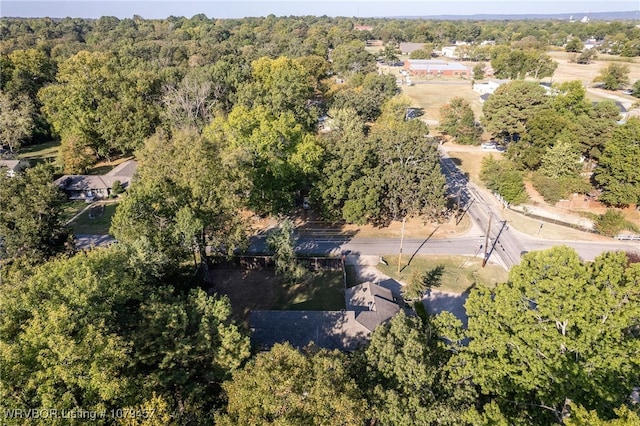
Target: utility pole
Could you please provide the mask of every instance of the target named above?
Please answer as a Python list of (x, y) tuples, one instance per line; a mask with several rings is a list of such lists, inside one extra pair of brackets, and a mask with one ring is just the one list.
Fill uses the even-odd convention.
[(484, 252), (482, 264), (483, 269), (484, 268), (486, 264), (487, 260), (487, 255), (489, 239), (490, 231), (491, 229), (492, 213), (490, 213), (488, 224), (488, 227), (485, 239)]
[(401, 267), (401, 261), (403, 246), (404, 232), (405, 228), (406, 216), (405, 216), (402, 223), (401, 238), (399, 254), (398, 262), (397, 273), (400, 273)]

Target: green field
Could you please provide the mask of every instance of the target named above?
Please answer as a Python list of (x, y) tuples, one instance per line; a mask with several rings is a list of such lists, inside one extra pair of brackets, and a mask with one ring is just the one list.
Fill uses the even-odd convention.
[(507, 281), (508, 273), (502, 267), (489, 263), (482, 269), (480, 258), (463, 256), (415, 256), (407, 266), (411, 256), (403, 256), (401, 272), (397, 274), (397, 255), (388, 255), (383, 257), (389, 265), (378, 264), (377, 268), (383, 273), (399, 281), (406, 282), (415, 270), (426, 272), (443, 265), (444, 269), (441, 278), (441, 284), (436, 289), (454, 293), (462, 293), (476, 286), (486, 286), (492, 288), (499, 283)]
[(281, 296), (279, 302), (273, 309), (278, 310), (329, 310), (333, 311), (338, 310), (345, 309), (345, 302), (343, 290), (343, 276), (341, 271), (325, 271), (314, 273), (301, 283), (289, 286), (282, 283)]
[(65, 223), (72, 219), (72, 218), (89, 205), (83, 201), (75, 201), (69, 200), (64, 203), (62, 207), (61, 218), (62, 222)]
[(50, 141), (41, 144), (25, 146), (21, 147), (18, 157), (20, 159), (28, 160), (32, 166), (38, 163), (49, 162), (54, 162), (56, 159), (60, 145), (59, 141)]
[(108, 204), (102, 204), (104, 207), (102, 214), (95, 210), (92, 217), (92, 211), (97, 205), (86, 211), (70, 224), (70, 226), (75, 234), (81, 234), (104, 235), (108, 234), (111, 223), (111, 219), (117, 207), (117, 203), (112, 203)]

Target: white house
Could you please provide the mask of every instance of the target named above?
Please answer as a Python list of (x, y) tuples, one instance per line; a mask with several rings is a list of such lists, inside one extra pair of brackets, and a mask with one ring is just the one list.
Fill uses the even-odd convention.
[(506, 83), (511, 80), (502, 79), (504, 80), (491, 80), (484, 82), (479, 82), (474, 84), (472, 89), (482, 95), (486, 94), (490, 94), (494, 93), (497, 88), (501, 85)]
[(441, 50), (441, 54), (442, 56), (454, 59), (458, 59), (459, 57), (457, 53), (457, 46), (443, 46)]

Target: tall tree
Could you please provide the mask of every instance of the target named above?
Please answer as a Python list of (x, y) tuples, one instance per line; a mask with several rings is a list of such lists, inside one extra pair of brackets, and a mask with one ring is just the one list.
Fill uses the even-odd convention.
[(378, 142), (380, 175), (383, 183), (383, 202), (385, 219), (398, 219), (413, 216), (421, 216), (433, 219), (439, 216), (445, 208), (445, 179), (440, 168), (439, 155), (435, 146), (427, 140), (428, 128), (421, 120), (413, 120), (405, 121), (406, 104), (392, 99), (385, 104), (383, 113), (373, 129), (371, 137)]
[(487, 131), (500, 135), (504, 135), (513, 139), (513, 136), (519, 136), (525, 133), (527, 129), (527, 123), (549, 104), (550, 100), (544, 88), (537, 83), (529, 81), (514, 81), (502, 85), (491, 95), (483, 105), (483, 123)]
[(422, 425), (455, 425), (461, 423), (461, 415), (468, 402), (463, 395), (464, 391), (451, 384), (448, 378), (445, 367), (450, 354), (444, 351), (438, 344), (436, 332), (430, 324), (424, 325), (418, 316), (409, 316), (401, 312), (391, 319), (389, 323), (379, 326), (374, 332), (368, 347), (364, 351), (361, 361), (364, 365), (358, 367), (361, 388), (368, 390), (367, 394), (373, 410), (374, 417), (383, 424)]
[(65, 198), (59, 189), (52, 184), (53, 173), (50, 167), (43, 165), (39, 165), (13, 177), (9, 177), (4, 171), (0, 169), (0, 242), (0, 259), (24, 257), (34, 263), (39, 263), (54, 255), (72, 249), (69, 245), (69, 231), (61, 220), (62, 205)]
[(618, 90), (628, 84), (629, 80), (629, 66), (625, 64), (611, 63), (609, 65), (601, 70), (599, 74), (594, 80), (594, 82), (603, 82), (603, 88), (607, 90)]
[[(134, 245), (120, 244), (52, 261), (26, 273), (11, 275), (4, 281), (0, 299), (3, 314), (0, 320), (0, 369), (3, 379), (0, 383), (0, 397), (9, 407), (26, 405), (35, 410), (107, 412), (132, 407), (162, 410), (157, 414), (147, 411), (148, 421), (158, 423), (170, 413), (177, 424), (213, 421), (213, 409), (220, 408), (221, 384), (249, 356), (249, 341), (229, 319), (231, 309), (227, 299), (210, 297), (201, 289), (192, 290), (185, 297), (174, 293), (176, 283), (165, 283), (158, 264), (168, 262), (140, 239)], [(69, 417), (48, 418), (41, 424), (69, 424)], [(137, 421), (146, 413), (141, 411)]]
[(263, 107), (276, 116), (285, 113), (292, 113), (297, 123), (307, 129), (311, 129), (315, 126), (318, 114), (313, 108), (309, 108), (309, 103), (313, 93), (313, 87), (310, 83), (310, 75), (303, 65), (292, 59), (284, 57), (273, 59), (264, 57), (252, 62), (251, 81), (239, 87), (237, 95), (239, 104), (244, 105), (249, 108)]
[(241, 176), (241, 181), (246, 182), (249, 196), (245, 201), (255, 211), (276, 213), (286, 211), (291, 208), (296, 191), (304, 189), (309, 186), (316, 176), (322, 155), (322, 149), (316, 142), (315, 137), (296, 121), (294, 114), (290, 112), (277, 113), (265, 107), (256, 107), (252, 109), (242, 106), (236, 106), (227, 118), (217, 118), (205, 131), (206, 135), (222, 147), (225, 158)]
[(30, 137), (34, 126), (32, 115), (34, 108), (29, 98), (25, 95), (21, 95), (14, 99), (4, 92), (0, 91), (0, 146), (4, 149), (8, 148), (11, 153), (18, 151), (23, 141)]
[(640, 178), (637, 165), (640, 161), (640, 118), (630, 118), (627, 122), (614, 130), (612, 138), (606, 144), (595, 173), (596, 182), (602, 187), (603, 191), (600, 199), (608, 204), (619, 205), (640, 204)]
[(82, 51), (61, 64), (57, 76), (57, 83), (41, 89), (38, 96), (43, 105), (43, 110), (57, 133), (64, 139), (72, 135), (80, 136), (89, 141), (98, 155), (108, 158), (114, 152), (129, 153), (141, 146), (145, 138), (154, 131), (158, 118), (158, 106), (154, 101), (157, 95), (157, 80), (152, 74), (140, 71), (128, 71), (120, 66), (116, 57), (111, 53)]
[(233, 374), (233, 379), (223, 385), (228, 399), (227, 412), (216, 417), (216, 424), (225, 425), (252, 425), (259, 424), (354, 425), (363, 424), (368, 417), (367, 403), (348, 371), (349, 362), (346, 356), (339, 352), (313, 349), (309, 352), (302, 354), (287, 344), (277, 344), (270, 351), (260, 353), (242, 369)]
[(234, 182), (234, 170), (227, 170), (223, 165), (217, 145), (192, 130), (180, 130), (170, 136), (160, 133), (149, 139), (143, 149), (138, 152), (139, 165), (137, 176), (121, 202), (113, 218), (111, 232), (119, 241), (132, 242), (142, 237), (147, 237), (155, 249), (180, 258), (192, 253), (197, 261), (202, 259), (207, 246), (227, 254), (244, 243), (244, 222), (237, 213), (239, 206), (239, 193), (243, 189), (239, 182)]
[(510, 272), (508, 282), (497, 286), (495, 290), (481, 289), (472, 292), (465, 306), (469, 318), (468, 329), (469, 345), (461, 348), (459, 356), (452, 359), (452, 367), (458, 379), (469, 380), (478, 387), (485, 401), (493, 402), (484, 406), (484, 414), (501, 417), (511, 424), (540, 424), (563, 423), (572, 402), (605, 417), (613, 416), (613, 409), (623, 404), (640, 378), (640, 341), (636, 338), (637, 320), (640, 310), (637, 287), (640, 271), (638, 264), (628, 264), (627, 256), (622, 252), (602, 254), (593, 262), (582, 262), (577, 253), (568, 247), (556, 247), (548, 250), (528, 253)]
[(460, 97), (456, 97), (448, 103), (443, 105), (440, 109), (440, 130), (445, 134), (452, 136), (457, 143), (464, 144), (479, 144), (482, 129), (476, 125), (474, 113), (467, 101)]

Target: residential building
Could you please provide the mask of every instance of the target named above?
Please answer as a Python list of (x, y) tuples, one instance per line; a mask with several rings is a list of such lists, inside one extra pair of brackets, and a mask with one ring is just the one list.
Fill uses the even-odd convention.
[(417, 75), (438, 77), (443, 76), (448, 77), (452, 76), (467, 77), (471, 77), (471, 72), (469, 68), (457, 62), (449, 62), (441, 60), (414, 60), (410, 59), (405, 62), (405, 69), (412, 75)]
[(92, 201), (96, 199), (103, 199), (111, 196), (113, 186), (116, 181), (120, 182), (122, 189), (126, 189), (129, 185), (135, 172), (137, 164), (134, 160), (129, 160), (122, 163), (104, 175), (65, 175), (54, 181), (54, 184), (61, 188), (67, 195), (69, 199)]
[(366, 344), (376, 327), (387, 322), (405, 306), (401, 296), (394, 294), (388, 289), (372, 282), (366, 282), (345, 290), (345, 310), (337, 311), (252, 311), (250, 315), (250, 323), (252, 334), (252, 344), (260, 349), (267, 350), (277, 343), (288, 342), (294, 347), (302, 348), (312, 343), (320, 347), (345, 351), (352, 351)]

